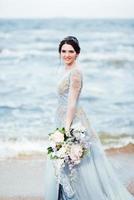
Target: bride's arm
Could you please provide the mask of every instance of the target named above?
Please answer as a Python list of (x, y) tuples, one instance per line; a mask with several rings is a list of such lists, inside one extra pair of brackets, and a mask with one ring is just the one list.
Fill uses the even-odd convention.
[(68, 132), (74, 117), (76, 109), (77, 100), (79, 96), (80, 91), (82, 84), (82, 75), (80, 71), (81, 70), (76, 69), (78, 70), (73, 71), (70, 77), (69, 93), (68, 98), (67, 110), (66, 115), (65, 126), (65, 130)]

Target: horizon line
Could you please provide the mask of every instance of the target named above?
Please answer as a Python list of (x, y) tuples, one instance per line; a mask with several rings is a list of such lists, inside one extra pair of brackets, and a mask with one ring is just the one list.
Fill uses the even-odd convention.
[(130, 20), (134, 19), (134, 17), (73, 17), (61, 16), (55, 17), (57, 16), (51, 17), (38, 17), (40, 16), (36, 17), (10, 17), (0, 16), (0, 19), (8, 19), (6, 20), (13, 19), (17, 19), (22, 20), (20, 19), (24, 20), (22, 19), (26, 20), (24, 19), (28, 20), (33, 19), (41, 19), (39, 20), (48, 19), (74, 19), (78, 20), (76, 19), (80, 20), (79, 19), (83, 20), (87, 20), (94, 19), (92, 20), (96, 19), (99, 20), (99, 19), (103, 20), (101, 19), (106, 20), (104, 19), (108, 20), (107, 19), (111, 20), (109, 19), (115, 20), (113, 19), (118, 20), (132, 19)]

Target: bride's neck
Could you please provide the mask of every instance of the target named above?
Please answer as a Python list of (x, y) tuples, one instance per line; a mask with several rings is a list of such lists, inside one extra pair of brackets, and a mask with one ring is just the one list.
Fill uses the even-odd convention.
[(73, 65), (65, 65), (65, 70), (68, 71), (73, 69), (77, 67), (76, 63), (71, 64)]

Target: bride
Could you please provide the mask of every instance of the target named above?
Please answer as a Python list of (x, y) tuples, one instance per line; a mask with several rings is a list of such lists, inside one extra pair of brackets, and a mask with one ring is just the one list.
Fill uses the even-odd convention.
[(133, 200), (134, 198), (127, 190), (123, 184), (119, 180), (118, 176), (110, 164), (106, 157), (101, 144), (99, 138), (94, 130), (92, 130), (91, 126), (87, 118), (85, 113), (80, 105), (80, 96), (83, 84), (83, 78), (81, 70), (77, 64), (77, 58), (80, 53), (80, 49), (79, 42), (76, 37), (72, 36), (68, 36), (61, 41), (59, 45), (59, 52), (60, 56), (64, 63), (64, 72), (58, 86), (58, 105), (56, 115), (56, 127), (65, 127), (66, 134), (69, 134), (71, 127), (75, 124), (80, 123), (86, 128), (90, 142), (90, 154), (84, 157), (75, 169), (74, 179), (70, 179), (68, 168), (64, 168), (58, 171), (57, 165), (53, 161), (48, 158), (45, 170), (45, 200)]

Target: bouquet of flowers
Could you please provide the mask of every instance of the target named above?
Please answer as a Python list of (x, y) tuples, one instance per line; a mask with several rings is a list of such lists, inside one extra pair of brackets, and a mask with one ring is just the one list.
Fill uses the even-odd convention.
[(72, 127), (71, 128), (69, 134), (66, 133), (65, 128), (57, 128), (54, 132), (49, 134), (50, 145), (47, 149), (47, 153), (51, 159), (57, 160), (59, 165), (60, 165), (60, 168), (62, 168), (67, 164), (70, 170), (80, 163), (83, 157), (88, 153), (89, 153), (89, 142), (87, 138), (86, 129), (82, 126), (79, 124), (77, 124)]

